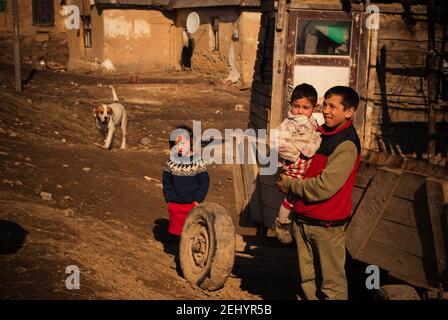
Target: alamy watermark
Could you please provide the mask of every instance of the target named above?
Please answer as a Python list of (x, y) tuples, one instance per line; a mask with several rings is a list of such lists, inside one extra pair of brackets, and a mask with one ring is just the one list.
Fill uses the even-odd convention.
[(70, 265), (66, 267), (65, 273), (70, 275), (66, 278), (65, 285), (68, 290), (76, 290), (80, 289), (80, 270), (78, 266), (74, 265)]
[[(260, 175), (272, 175), (276, 173), (279, 165), (278, 146), (278, 130), (274, 129), (270, 130), (268, 139), (267, 129), (247, 129), (244, 131), (241, 129), (225, 129), (224, 140), (220, 130), (212, 128), (207, 129), (202, 133), (201, 121), (193, 121), (193, 154), (198, 155), (208, 164), (257, 164), (260, 168)], [(188, 142), (188, 149), (191, 137), (185, 129), (174, 129), (170, 135), (170, 141), (178, 142), (170, 151), (170, 159), (175, 162), (181, 162), (185, 160), (181, 153), (178, 152), (180, 146), (178, 139), (179, 135), (184, 136)], [(201, 141), (212, 141), (203, 148), (201, 146)]]
[[(66, 28), (70, 30), (75, 29), (80, 29), (80, 10), (78, 6), (74, 5), (63, 5), (61, 13), (63, 16), (67, 16), (66, 21)], [(374, 29), (378, 30), (380, 27), (380, 8), (376, 5), (369, 5), (365, 10), (366, 13), (370, 14), (365, 21), (365, 25), (367, 29)]]
[(66, 21), (66, 28), (70, 30), (75, 29), (80, 29), (80, 10), (78, 6), (74, 5), (64, 5), (62, 8), (62, 12), (60, 13), (64, 16), (67, 16)]
[(380, 10), (378, 6), (374, 5), (370, 5), (366, 8), (365, 12), (371, 14), (366, 18), (365, 23), (365, 25), (367, 29), (373, 29), (378, 30), (380, 27)]
[(376, 289), (380, 289), (380, 270), (378, 266), (374, 265), (368, 265), (366, 269), (365, 273), (370, 275), (366, 278), (365, 285), (368, 290)]

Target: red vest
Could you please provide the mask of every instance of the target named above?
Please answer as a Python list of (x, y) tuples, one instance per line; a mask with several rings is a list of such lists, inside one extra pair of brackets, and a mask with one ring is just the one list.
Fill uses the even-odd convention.
[(299, 198), (294, 205), (294, 211), (299, 215), (315, 219), (332, 221), (344, 219), (351, 215), (352, 197), (352, 192), (360, 159), (360, 142), (357, 134), (352, 124), (352, 121), (348, 121), (346, 124), (334, 131), (326, 131), (324, 126), (318, 128), (321, 133), (322, 142), (320, 147), (313, 158), (312, 163), (304, 175), (304, 179), (319, 176), (326, 167), (328, 158), (340, 143), (348, 140), (353, 142), (356, 146), (358, 150), (358, 156), (354, 168), (344, 184), (332, 197), (326, 200), (315, 202), (310, 202)]

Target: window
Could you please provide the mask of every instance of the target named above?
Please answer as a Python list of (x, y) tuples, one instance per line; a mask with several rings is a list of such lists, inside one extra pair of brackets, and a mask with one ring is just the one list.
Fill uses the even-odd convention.
[(212, 23), (213, 39), (213, 51), (219, 51), (219, 18), (215, 17), (212, 17), (211, 19)]
[(91, 24), (91, 17), (89, 16), (83, 16), (82, 19), (83, 23), (84, 37), (84, 46), (87, 48), (91, 48), (92, 46)]
[[(287, 56), (293, 59), (286, 59), (285, 80), (288, 90), (298, 84), (304, 82), (311, 84), (316, 88), (319, 98), (323, 98), (327, 89), (336, 85), (346, 85), (357, 89), (358, 69), (360, 62), (360, 40), (362, 21), (362, 13), (300, 10), (291, 10), (289, 17)], [(286, 114), (287, 108), (282, 111)]]
[(33, 0), (32, 2), (33, 20), (33, 25), (38, 26), (53, 26), (54, 24), (54, 4), (53, 0)]
[(306, 19), (298, 22), (297, 54), (316, 55), (327, 55), (346, 56), (350, 55), (350, 47), (351, 21), (323, 20), (314, 20)]
[(7, 0), (0, 0), (0, 12), (6, 12), (7, 10)]

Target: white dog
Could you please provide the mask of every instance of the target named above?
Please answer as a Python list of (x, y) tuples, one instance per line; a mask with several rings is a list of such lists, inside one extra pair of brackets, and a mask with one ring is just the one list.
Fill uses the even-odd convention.
[[(94, 115), (96, 122), (96, 127), (98, 128), (100, 136), (105, 142), (103, 148), (111, 150), (115, 127), (121, 124), (122, 136), (122, 141), (120, 149), (124, 150), (126, 146), (126, 138), (127, 118), (126, 111), (123, 105), (117, 102), (110, 104), (104, 104), (100, 105), (93, 110)], [(118, 101), (117, 96), (113, 87), (112, 88), (112, 92), (114, 97), (114, 101)]]

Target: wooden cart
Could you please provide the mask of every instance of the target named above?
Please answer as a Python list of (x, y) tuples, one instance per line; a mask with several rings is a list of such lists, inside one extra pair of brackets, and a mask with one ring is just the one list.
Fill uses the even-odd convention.
[[(448, 287), (448, 270), (447, 266), (448, 250), (448, 217), (446, 196), (448, 185), (446, 178), (448, 172), (445, 168), (382, 153), (369, 151), (365, 153), (357, 175), (353, 196), (353, 218), (347, 229), (347, 248), (352, 257), (363, 262), (376, 265), (394, 277), (420, 288), (427, 289), (426, 297), (430, 298), (443, 297), (443, 289)], [(385, 287), (393, 291), (394, 287)]]

